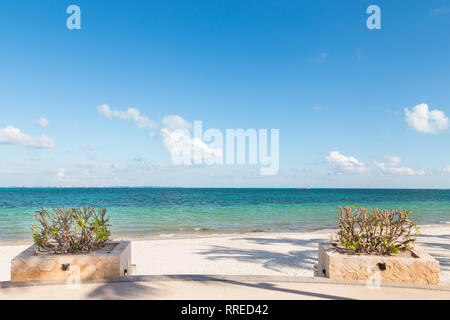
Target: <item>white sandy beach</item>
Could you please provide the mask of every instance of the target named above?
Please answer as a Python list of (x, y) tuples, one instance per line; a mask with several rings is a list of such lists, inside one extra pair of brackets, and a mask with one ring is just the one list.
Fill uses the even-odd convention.
[[(282, 233), (263, 233), (212, 235), (199, 237), (181, 238), (155, 238), (132, 242), (132, 263), (136, 265), (136, 275), (248, 275), (313, 276), (314, 267), (317, 262), (317, 250), (319, 241), (326, 241), (335, 230), (322, 230), (314, 232)], [(422, 226), (418, 244), (424, 248), (440, 262), (441, 268), (440, 274), (442, 283), (450, 283), (450, 224), (441, 224), (437, 225)], [(10, 260), (29, 245), (2, 245), (0, 249), (0, 281), (10, 281)]]

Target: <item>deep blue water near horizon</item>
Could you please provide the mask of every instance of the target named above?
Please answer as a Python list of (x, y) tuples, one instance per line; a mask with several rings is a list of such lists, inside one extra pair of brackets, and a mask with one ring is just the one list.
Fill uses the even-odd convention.
[(354, 205), (384, 209), (401, 208), (413, 211), (413, 216), (419, 224), (446, 222), (450, 221), (450, 190), (380, 189), (282, 189), (212, 188), (0, 188), (0, 242), (31, 241), (31, 225), (35, 222), (33, 218), (35, 211), (41, 208), (49, 209), (60, 206), (73, 207), (93, 206), (106, 208), (110, 217), (112, 236), (137, 238), (155, 235), (199, 234), (206, 233), (265, 231), (297, 231), (327, 228), (336, 226), (338, 206)]

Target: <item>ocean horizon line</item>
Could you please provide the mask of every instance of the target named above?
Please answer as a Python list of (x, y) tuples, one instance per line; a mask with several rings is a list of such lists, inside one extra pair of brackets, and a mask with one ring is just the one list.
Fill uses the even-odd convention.
[(195, 187), (191, 186), (187, 187), (181, 186), (91, 186), (87, 187), (79, 186), (11, 186), (1, 187), (0, 185), (0, 189), (118, 189), (122, 188), (137, 189), (257, 189), (280, 190), (292, 189), (295, 190), (440, 190), (444, 191), (446, 190), (450, 190), (450, 188), (416, 188), (394, 187)]

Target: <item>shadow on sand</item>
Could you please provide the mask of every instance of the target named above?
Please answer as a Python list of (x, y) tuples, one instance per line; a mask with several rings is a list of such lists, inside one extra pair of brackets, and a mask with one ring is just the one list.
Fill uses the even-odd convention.
[(255, 247), (266, 245), (282, 244), (286, 244), (304, 247), (297, 250), (293, 250), (284, 253), (266, 250), (262, 248), (248, 249), (229, 248), (221, 246), (212, 246), (209, 250), (201, 252), (202, 255), (206, 255), (209, 260), (234, 260), (242, 262), (247, 262), (259, 264), (268, 269), (279, 272), (281, 268), (301, 268), (313, 271), (314, 267), (317, 263), (317, 249), (318, 243), (324, 239), (312, 239), (308, 240), (284, 238), (256, 238), (250, 238), (238, 239), (255, 243)]

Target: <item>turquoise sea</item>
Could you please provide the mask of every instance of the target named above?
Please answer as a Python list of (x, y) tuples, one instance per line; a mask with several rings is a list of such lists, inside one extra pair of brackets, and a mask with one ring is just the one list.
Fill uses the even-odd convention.
[(335, 227), (338, 207), (348, 205), (384, 208), (401, 208), (412, 210), (418, 224), (450, 222), (450, 190), (350, 189), (246, 189), (232, 188), (228, 189), (166, 188), (0, 188), (0, 242), (12, 242), (31, 241), (30, 228), (34, 221), (34, 212), (40, 208), (49, 209), (60, 206), (71, 207), (94, 206), (107, 208), (110, 219), (113, 236), (137, 238), (159, 235), (169, 236), (173, 235), (260, 231), (298, 231)]

